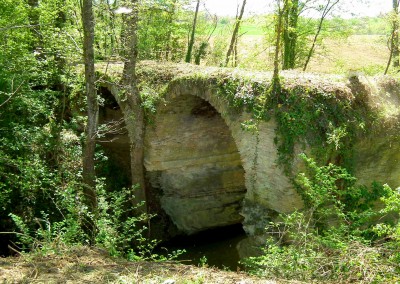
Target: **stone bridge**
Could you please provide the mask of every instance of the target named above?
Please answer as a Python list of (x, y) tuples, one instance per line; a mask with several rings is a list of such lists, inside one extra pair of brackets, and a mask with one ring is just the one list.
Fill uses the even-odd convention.
[[(292, 175), (286, 173), (278, 161), (278, 150), (275, 142), (277, 124), (275, 118), (258, 122), (258, 132), (243, 130), (242, 123), (252, 118), (252, 113), (232, 107), (218, 92), (218, 78), (242, 79), (268, 85), (270, 73), (254, 73), (229, 69), (204, 68), (187, 65), (165, 65), (153, 63), (141, 64), (138, 72), (141, 85), (163, 86), (162, 97), (156, 105), (156, 112), (147, 122), (145, 138), (145, 163), (149, 202), (155, 208), (163, 212), (179, 232), (189, 234), (212, 228), (241, 223), (248, 235), (260, 234), (268, 222), (282, 212), (291, 212), (303, 207), (302, 200), (291, 182)], [(355, 100), (360, 89), (368, 93), (363, 98), (380, 116), (376, 125), (359, 134), (352, 150), (353, 172), (362, 184), (369, 185), (374, 181), (387, 183), (394, 188), (400, 186), (400, 146), (398, 138), (399, 93), (397, 81), (388, 77), (376, 78), (356, 77), (354, 82), (347, 77), (331, 76), (319, 76), (302, 73), (282, 73), (285, 88), (295, 88), (299, 86), (316, 88), (330, 94), (345, 94)], [(126, 112), (119, 97), (121, 92), (118, 85), (105, 80), (100, 90), (105, 102), (100, 112), (101, 123), (116, 121), (134, 115)], [(130, 142), (126, 132), (108, 134), (107, 142), (102, 143), (119, 173), (128, 177), (130, 171), (129, 148)], [(120, 66), (107, 66), (107, 72), (112, 73), (109, 77), (118, 77)], [(295, 158), (292, 165), (294, 174), (299, 172), (302, 166), (299, 160)], [(296, 146), (296, 154), (309, 149), (305, 142), (302, 147)]]

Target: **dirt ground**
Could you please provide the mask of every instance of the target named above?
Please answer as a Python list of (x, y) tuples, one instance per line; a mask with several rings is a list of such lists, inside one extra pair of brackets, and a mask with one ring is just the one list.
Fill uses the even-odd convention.
[(163, 284), (201, 284), (205, 283), (238, 284), (263, 283), (265, 284), (282, 283), (286, 283), (283, 281), (278, 281), (264, 280), (253, 277), (241, 272), (234, 272), (222, 271), (214, 268), (190, 266), (174, 262), (129, 262), (124, 260), (112, 258), (102, 251), (98, 249), (92, 249), (81, 247), (58, 254), (49, 254), (45, 256), (36, 254), (29, 254), (16, 257), (0, 258), (0, 283), (143, 283), (154, 284), (158, 283)]

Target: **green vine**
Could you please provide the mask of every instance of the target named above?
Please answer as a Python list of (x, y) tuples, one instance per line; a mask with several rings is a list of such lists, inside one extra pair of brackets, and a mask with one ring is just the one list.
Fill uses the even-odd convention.
[(351, 169), (351, 150), (354, 144), (356, 135), (364, 130), (370, 118), (367, 114), (366, 105), (344, 92), (326, 92), (318, 88), (299, 85), (288, 89), (278, 81), (274, 84), (262, 83), (250, 80), (231, 78), (227, 77), (218, 82), (218, 95), (224, 97), (230, 105), (238, 111), (246, 111), (252, 114), (252, 120), (243, 123), (241, 125), (254, 127), (257, 121), (268, 121), (273, 116), (277, 124), (275, 141), (278, 148), (278, 161), (289, 175), (292, 171), (292, 166), (295, 155), (295, 144), (300, 145), (304, 148), (308, 145), (319, 162), (331, 162)]

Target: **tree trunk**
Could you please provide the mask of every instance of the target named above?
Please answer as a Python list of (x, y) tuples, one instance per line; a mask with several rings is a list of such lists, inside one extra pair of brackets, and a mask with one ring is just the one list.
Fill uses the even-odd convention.
[[(277, 10), (276, 17), (277, 15), (276, 24), (276, 29), (275, 33), (276, 39), (275, 37), (276, 42), (274, 58), (274, 67), (272, 81), (270, 88), (270, 93), (272, 101), (277, 101), (278, 97), (281, 92), (281, 87), (279, 75), (279, 58), (281, 46), (281, 39), (283, 22), (283, 18), (286, 7), (286, 0), (282, 3), (284, 3), (282, 8), (281, 5), (281, 0), (276, 0), (277, 4)], [(267, 98), (264, 103), (265, 105), (270, 102)]]
[[(62, 88), (64, 91), (65, 87), (63, 83), (62, 85), (61, 75), (64, 71), (66, 62), (65, 58), (61, 55), (61, 52), (56, 52), (55, 56), (54, 54), (54, 59), (56, 63), (57, 71), (58, 76), (56, 80), (57, 88)], [(57, 12), (57, 16), (55, 20), (55, 25), (59, 30), (59, 35), (65, 29), (65, 25), (67, 21), (67, 17), (65, 13), (64, 8), (66, 4), (66, 0), (60, 0), (61, 6), (59, 7)]]
[(238, 43), (239, 37), (237, 37), (234, 45), (234, 49), (233, 52), (234, 56), (233, 67), (237, 67), (238, 63)]
[(212, 36), (218, 25), (218, 19), (215, 15), (213, 19), (214, 25), (214, 26), (209, 35), (207, 39), (201, 42), (196, 52), (195, 53), (195, 63), (196, 65), (200, 65), (202, 59), (206, 56), (207, 52), (207, 48), (209, 47), (209, 42)]
[(173, 23), (177, 8), (177, 0), (173, 0), (171, 4), (171, 11), (169, 11), (168, 24), (168, 28), (166, 42), (165, 56), (165, 60), (168, 61), (171, 53), (171, 42), (173, 27)]
[(194, 44), (195, 36), (195, 29), (196, 29), (198, 13), (200, 4), (200, 0), (197, 0), (197, 3), (194, 18), (191, 35), (185, 60), (185, 62), (190, 63), (191, 61), (192, 53)]
[[(135, 206), (141, 202), (146, 201), (146, 197), (144, 161), (144, 113), (140, 96), (137, 86), (136, 71), (137, 53), (137, 33), (138, 11), (138, 0), (129, 0), (127, 4), (128, 7), (132, 9), (132, 13), (128, 14), (125, 20), (125, 43), (126, 41), (125, 51), (127, 59), (126, 60), (124, 66), (122, 83), (126, 91), (125, 94), (126, 102), (121, 102), (121, 105), (128, 110), (123, 112), (130, 115), (125, 115), (125, 122), (126, 122), (131, 143), (130, 149), (131, 161), (131, 169), (132, 183), (135, 187), (134, 195), (135, 197), (133, 201)], [(144, 212), (147, 209), (139, 208), (138, 211)]]
[(399, 0), (393, 0), (393, 16), (392, 29), (393, 27), (392, 34), (391, 47), (392, 53), (393, 67), (397, 69), (400, 65), (400, 61), (399, 57), (400, 53), (399, 48), (399, 25), (398, 16), (399, 10), (398, 12), (399, 6)]
[(284, 11), (286, 10), (285, 3), (283, 8), (281, 8), (279, 1), (281, 0), (278, 0), (278, 7), (276, 29), (276, 44), (274, 58), (274, 67), (273, 78), (273, 82), (278, 81), (279, 81), (279, 59), (281, 40), (282, 26)]
[(85, 74), (86, 85), (87, 107), (87, 111), (88, 117), (86, 129), (86, 138), (83, 153), (83, 170), (84, 192), (85, 198), (90, 210), (93, 212), (96, 210), (97, 206), (95, 174), (95, 166), (94, 157), (95, 153), (96, 137), (98, 118), (98, 104), (95, 83), (94, 51), (94, 20), (91, 0), (83, 0), (82, 11), (82, 19), (84, 34), (84, 52)]
[(295, 66), (296, 53), (297, 37), (297, 25), (299, 13), (299, 0), (287, 0), (288, 7), (285, 11), (284, 17), (283, 40), (283, 64), (282, 68), (285, 70), (289, 69), (293, 69)]
[(232, 34), (232, 36), (228, 50), (225, 61), (225, 66), (228, 66), (232, 52), (234, 52), (235, 45), (235, 41), (236, 43), (238, 39), (238, 33), (242, 19), (243, 16), (246, 3), (246, 0), (243, 0), (240, 12), (236, 19), (234, 30)]
[(42, 48), (43, 46), (43, 40), (42, 35), (40, 31), (40, 23), (39, 4), (39, 0), (28, 0), (28, 4), (30, 8), (28, 16), (30, 25), (34, 28), (31, 29), (32, 40), (31, 47), (31, 51), (35, 54), (36, 58), (40, 59), (44, 59), (44, 56)]

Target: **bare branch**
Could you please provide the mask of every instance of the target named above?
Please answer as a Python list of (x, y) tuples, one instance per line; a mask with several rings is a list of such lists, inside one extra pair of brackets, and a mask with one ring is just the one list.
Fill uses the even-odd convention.
[(122, 118), (118, 120), (114, 120), (102, 125), (101, 125), (95, 134), (96, 135), (92, 138), (100, 137), (104, 137), (106, 135), (123, 135), (127, 133), (126, 127), (124, 125), (124, 119)]
[(9, 30), (15, 29), (26, 28), (31, 29), (29, 28), (34, 28), (42, 25), (38, 24), (34, 24), (36, 25), (24, 25), (16, 26), (4, 27), (0, 27), (0, 31)]
[(83, 54), (83, 51), (81, 47), (79, 46), (75, 40), (68, 32), (64, 31), (62, 32), (69, 37), (75, 46), (78, 51), (82, 54)]
[(26, 81), (23, 81), (17, 88), (16, 90), (12, 92), (10, 96), (1, 104), (0, 103), (0, 108), (4, 106), (5, 104), (9, 102), (14, 95), (16, 95), (19, 90), (24, 83)]

